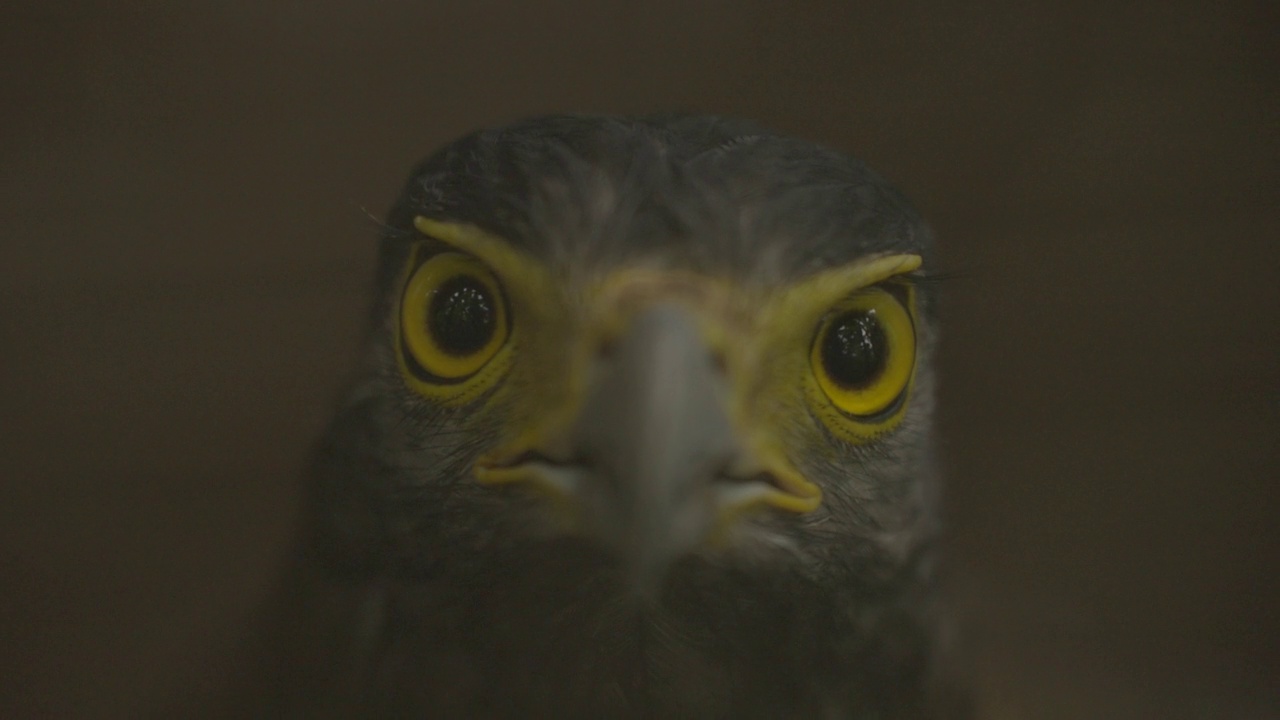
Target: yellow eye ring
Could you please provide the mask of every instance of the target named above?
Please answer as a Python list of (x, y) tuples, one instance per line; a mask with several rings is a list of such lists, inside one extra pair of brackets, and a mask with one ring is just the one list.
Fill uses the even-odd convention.
[(413, 271), (402, 294), (400, 331), (410, 373), (426, 384), (457, 384), (476, 374), (490, 362), (507, 341), (510, 331), (508, 313), (502, 289), (495, 277), (483, 264), (469, 255), (447, 251), (431, 256)]
[(877, 416), (893, 409), (905, 395), (915, 367), (915, 329), (910, 313), (892, 293), (882, 288), (873, 288), (857, 294), (833, 308), (820, 323), (809, 352), (813, 375), (826, 398), (842, 414), (864, 422), (877, 420)]

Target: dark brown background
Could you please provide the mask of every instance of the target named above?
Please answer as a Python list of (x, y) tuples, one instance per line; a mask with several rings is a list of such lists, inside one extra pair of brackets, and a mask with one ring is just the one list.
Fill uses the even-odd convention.
[(943, 419), (950, 483), (951, 568), (991, 718), (1263, 718), (1280, 713), (1280, 613), (1277, 609), (1277, 439), (1280, 435), (1275, 35), (1274, 3), (1093, 3), (895, 4), (892, 10), (842, 2), (286, 2), (110, 3), (8, 6), (0, 62), (5, 127), (0, 142), (0, 420), (0, 715), (7, 717), (134, 717), (218, 684), (246, 619), (278, 566), (291, 526), (301, 464), (353, 359), (374, 256), (374, 225), (418, 157), (470, 128), (550, 111), (702, 110), (738, 114), (856, 153), (908, 190), (935, 224), (957, 279), (948, 285)]

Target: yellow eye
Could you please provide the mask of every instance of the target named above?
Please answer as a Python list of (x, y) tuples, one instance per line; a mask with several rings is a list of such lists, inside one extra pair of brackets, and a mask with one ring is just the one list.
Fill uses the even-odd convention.
[(813, 340), (810, 356), (814, 377), (826, 398), (843, 414), (859, 421), (877, 421), (879, 416), (900, 406), (913, 373), (915, 364), (915, 329), (910, 313), (894, 294), (883, 288), (873, 288), (857, 294), (837, 306), (823, 319)]
[(400, 321), (404, 366), (419, 388), (443, 385), (456, 385), (479, 373), (505, 345), (510, 333), (509, 318), (502, 289), (494, 275), (478, 260), (462, 253), (447, 251), (431, 256), (413, 271), (406, 285), (402, 298)]

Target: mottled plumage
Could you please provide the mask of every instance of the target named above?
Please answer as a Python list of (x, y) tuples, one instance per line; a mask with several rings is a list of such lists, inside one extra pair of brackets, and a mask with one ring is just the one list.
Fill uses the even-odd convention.
[[(521, 409), (516, 389), (459, 406), (433, 402), (409, 388), (396, 364), (396, 313), (419, 217), (475, 226), (537, 262), (572, 308), (591, 283), (627, 267), (707, 277), (753, 298), (845, 264), (886, 253), (911, 253), (931, 265), (931, 234), (905, 199), (865, 166), (837, 153), (730, 119), (679, 116), (652, 118), (555, 117), (479, 132), (450, 145), (418, 166), (385, 225), (366, 357), (315, 457), (301, 555), (282, 605), (284, 654), (269, 684), (281, 711), (295, 716), (532, 718), (947, 718), (962, 709), (944, 662), (933, 566), (937, 483), (932, 451), (934, 299), (930, 284), (903, 275), (917, 305), (915, 375), (897, 425), (865, 442), (850, 442), (790, 405), (762, 415), (795, 470), (822, 489), (822, 503), (813, 512), (755, 511), (734, 523), (731, 537), (674, 556), (651, 587), (638, 588), (616, 546), (549, 521), (544, 499), (520, 488), (476, 482), (474, 463), (512, 433), (504, 424), (538, 422), (539, 409)], [(512, 361), (539, 338), (514, 304), (510, 314), (525, 333)], [(733, 391), (771, 408), (766, 389)], [(570, 370), (547, 364), (536, 371), (547, 378)]]

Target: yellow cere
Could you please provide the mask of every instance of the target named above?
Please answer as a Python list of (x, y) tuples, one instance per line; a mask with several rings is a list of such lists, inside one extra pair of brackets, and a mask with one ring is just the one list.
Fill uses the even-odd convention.
[[(904, 414), (915, 371), (915, 296), (909, 282), (890, 292), (894, 279), (919, 268), (922, 259), (913, 253), (876, 256), (801, 279), (784, 288), (747, 288), (728, 280), (659, 269), (622, 269), (583, 286), (558, 280), (539, 259), (474, 226), (417, 217), (416, 230), (446, 247), (424, 258), (425, 240), (411, 253), (401, 283), (402, 294), (396, 321), (396, 351), (407, 384), (427, 399), (450, 407), (485, 401), (468, 416), (498, 431), (496, 448), (477, 461), (476, 478), (486, 484), (541, 482), (510, 462), (531, 449), (559, 457), (566, 449), (556, 445), (576, 416), (590, 376), (596, 347), (617, 331), (633, 307), (659, 298), (683, 301), (701, 317), (708, 345), (723, 356), (731, 387), (730, 411), (758, 469), (774, 475), (781, 489), (751, 500), (795, 512), (809, 512), (821, 502), (821, 490), (798, 471), (789, 457), (822, 445), (811, 418), (818, 418), (834, 436), (855, 444), (869, 442), (893, 428)], [(865, 386), (847, 387), (834, 380), (819, 349), (834, 320), (849, 311), (873, 316), (887, 345), (884, 366)], [(464, 275), (493, 300), (492, 335), (460, 352), (450, 353), (431, 333), (431, 307), (441, 286)], [(749, 507), (730, 509), (729, 516), (748, 511)], [(429, 374), (414, 373), (413, 363)]]

